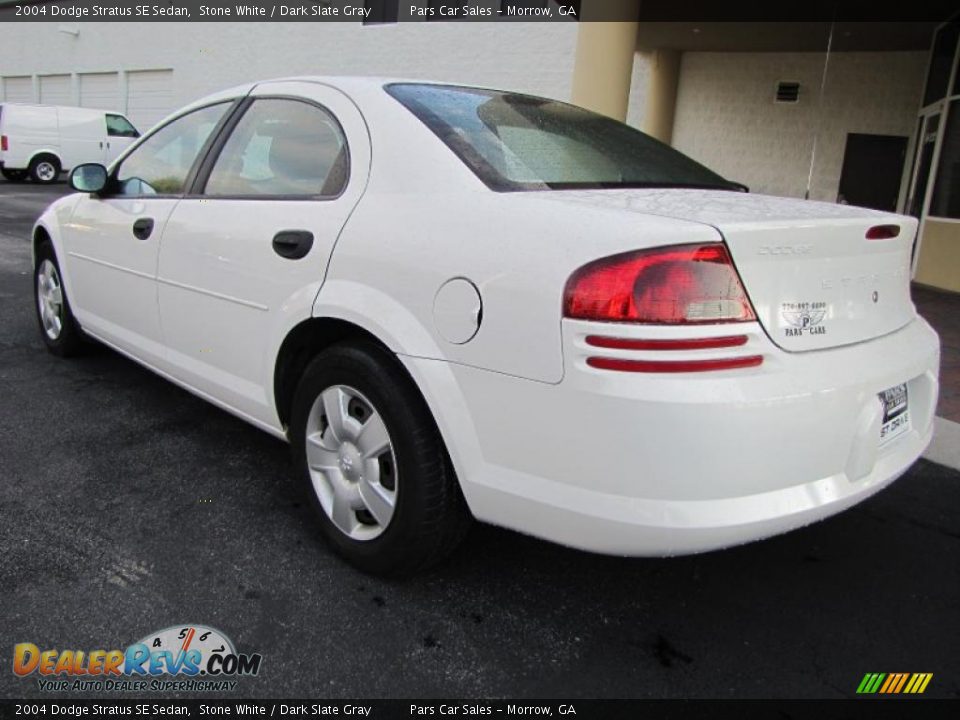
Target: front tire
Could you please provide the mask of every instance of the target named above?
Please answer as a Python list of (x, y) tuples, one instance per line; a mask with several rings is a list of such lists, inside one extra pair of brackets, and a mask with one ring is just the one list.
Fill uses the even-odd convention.
[(60, 163), (55, 157), (47, 155), (42, 155), (32, 160), (29, 167), (29, 173), (30, 177), (35, 183), (48, 185), (56, 182), (59, 177), (61, 170)]
[(42, 338), (47, 348), (51, 353), (60, 357), (70, 357), (79, 354), (83, 348), (83, 334), (73, 315), (63, 282), (58, 262), (52, 248), (47, 242), (38, 248), (34, 273), (34, 287), (35, 307)]
[(466, 532), (471, 519), (441, 437), (426, 404), (404, 370), (388, 351), (372, 343), (334, 345), (317, 356), (307, 367), (295, 393), (290, 429), (294, 461), (319, 517), (321, 531), (334, 550), (357, 568), (376, 575), (407, 576), (439, 562), (453, 551)]

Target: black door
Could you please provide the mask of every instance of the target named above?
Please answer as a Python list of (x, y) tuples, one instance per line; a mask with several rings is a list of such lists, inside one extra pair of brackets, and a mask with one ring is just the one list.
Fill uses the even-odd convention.
[(839, 187), (838, 202), (886, 211), (896, 211), (907, 146), (909, 138), (900, 136), (860, 134), (850, 133), (847, 139)]

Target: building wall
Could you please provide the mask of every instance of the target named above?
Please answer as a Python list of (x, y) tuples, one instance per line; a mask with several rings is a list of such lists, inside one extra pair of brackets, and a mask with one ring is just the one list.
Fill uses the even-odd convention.
[[(126, 71), (173, 69), (169, 111), (212, 91), (253, 80), (301, 74), (383, 75), (449, 81), (504, 87), (567, 100), (570, 96), (577, 23), (406, 23), (364, 26), (360, 23), (108, 23), (86, 22), (77, 24), (23, 23), (0, 25), (0, 77), (32, 76), (36, 99), (43, 76), (71, 73), (74, 103), (80, 103), (80, 74), (119, 71), (120, 109), (125, 110)], [(61, 31), (60, 27), (76, 30), (77, 35)]]
[[(913, 136), (927, 62), (927, 52), (873, 52), (831, 53), (822, 103), (819, 95), (825, 59), (824, 53), (711, 53), (689, 52), (683, 54), (673, 139), (674, 146), (729, 178), (745, 183), (752, 191), (794, 197), (805, 197), (815, 135), (817, 139), (810, 198), (836, 201), (847, 133), (859, 133)], [(797, 81), (802, 85), (799, 104), (774, 104), (773, 99), (777, 81)]]
[(923, 223), (922, 238), (915, 276), (916, 281), (934, 287), (960, 292), (960, 221), (927, 218)]

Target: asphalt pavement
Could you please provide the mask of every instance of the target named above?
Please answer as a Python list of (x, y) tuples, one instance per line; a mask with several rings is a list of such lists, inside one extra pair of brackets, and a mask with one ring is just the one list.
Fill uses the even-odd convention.
[(39, 691), (35, 676), (23, 680), (11, 672), (13, 644), (28, 641), (43, 648), (118, 649), (167, 626), (198, 622), (225, 631), (242, 651), (263, 654), (261, 674), (241, 680), (228, 697), (324, 697), (350, 699), (396, 697), (550, 697), (851, 698), (866, 672), (933, 672), (926, 696), (960, 698), (960, 473), (922, 460), (892, 487), (846, 513), (784, 536), (722, 552), (672, 559), (620, 559), (580, 553), (496, 528), (477, 525), (451, 561), (425, 575), (400, 583), (366, 577), (338, 560), (321, 541), (304, 495), (293, 480), (287, 446), (178, 388), (102, 347), (70, 362), (51, 357), (42, 347), (32, 306), (28, 230), (44, 206), (67, 187), (0, 184), (0, 698), (68, 697)]

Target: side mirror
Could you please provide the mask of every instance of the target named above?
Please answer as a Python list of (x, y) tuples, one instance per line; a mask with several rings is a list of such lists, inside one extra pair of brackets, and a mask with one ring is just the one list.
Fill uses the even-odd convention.
[(106, 187), (108, 178), (107, 171), (104, 166), (96, 163), (87, 163), (76, 166), (71, 172), (69, 178), (69, 185), (75, 190), (86, 193), (98, 193)]

